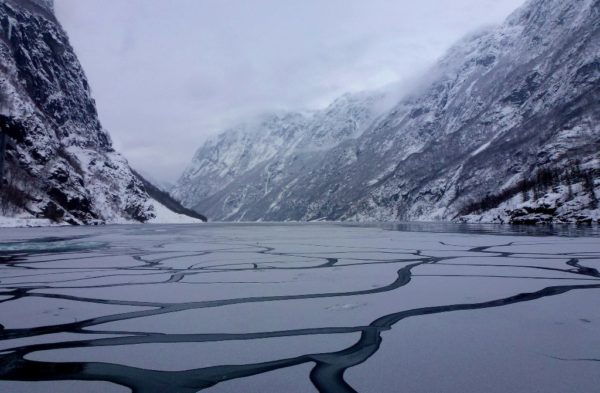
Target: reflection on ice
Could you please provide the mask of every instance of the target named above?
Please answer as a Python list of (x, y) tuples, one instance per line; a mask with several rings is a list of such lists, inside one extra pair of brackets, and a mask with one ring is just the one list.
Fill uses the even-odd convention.
[(0, 255), (4, 255), (16, 253), (34, 254), (49, 253), (72, 252), (86, 250), (96, 249), (104, 246), (106, 244), (102, 242), (84, 241), (80, 241), (73, 239), (51, 238), (46, 238), (44, 239), (16, 242), (10, 242), (0, 243)]

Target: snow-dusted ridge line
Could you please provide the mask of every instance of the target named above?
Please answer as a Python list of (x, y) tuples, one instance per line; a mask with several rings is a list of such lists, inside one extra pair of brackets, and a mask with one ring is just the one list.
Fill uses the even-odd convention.
[[(226, 131), (200, 148), (174, 189), (174, 195), (186, 205), (204, 212), (216, 220), (309, 221), (317, 219), (363, 221), (452, 220), (467, 206), (533, 175), (543, 168), (560, 168), (565, 174), (578, 160), (593, 176), (593, 191), (588, 191), (589, 204), (573, 203), (564, 195), (560, 198), (536, 194), (531, 203), (541, 205), (550, 200), (569, 207), (569, 212), (550, 217), (551, 221), (597, 221), (599, 214), (592, 200), (600, 198), (600, 85), (600, 14), (597, 0), (529, 0), (500, 26), (470, 35), (450, 49), (419, 86), (382, 113), (373, 110), (377, 105), (377, 95), (369, 102), (369, 94), (347, 95), (307, 121), (300, 116), (275, 116), (271, 121)], [(467, 220), (497, 220), (484, 212)], [(518, 205), (503, 206), (505, 220)], [(564, 179), (555, 186), (565, 191)], [(552, 205), (551, 209), (562, 212), (563, 207)]]
[[(51, 11), (54, 11), (54, 0), (29, 0), (29, 1), (47, 9)], [(26, 1), (28, 0), (24, 0)]]

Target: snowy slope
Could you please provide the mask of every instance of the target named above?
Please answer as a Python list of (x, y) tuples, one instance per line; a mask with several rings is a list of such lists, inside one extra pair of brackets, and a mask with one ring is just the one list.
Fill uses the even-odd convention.
[[(203, 223), (204, 221), (187, 215), (174, 212), (156, 200), (151, 199), (153, 217), (145, 223), (158, 224), (196, 224)], [(10, 217), (0, 216), (0, 228), (5, 227), (11, 228), (18, 227), (41, 227), (61, 225), (68, 225), (64, 223), (58, 223), (48, 219), (40, 218), (32, 218), (30, 214), (17, 214)], [(112, 223), (127, 224), (132, 224), (136, 221), (126, 220), (119, 221), (117, 220)]]
[(48, 219), (38, 218), (33, 218), (29, 215), (25, 214), (18, 214), (10, 217), (0, 216), (0, 227), (3, 228), (28, 227), (42, 227), (49, 226), (60, 225)]
[(76, 224), (130, 221), (145, 222), (153, 217), (151, 202), (141, 183), (133, 175), (126, 160), (113, 149), (109, 135), (101, 126), (87, 80), (64, 31), (53, 15), (51, 0), (3, 0), (0, 4), (0, 126), (10, 137), (7, 155), (7, 171), (0, 215), (23, 214)]
[(185, 205), (216, 219), (259, 219), (265, 209), (276, 208), (279, 194), (294, 186), (298, 175), (313, 166), (333, 148), (360, 136), (371, 122), (384, 111), (389, 100), (385, 91), (342, 96), (324, 110), (306, 113), (281, 112), (268, 114), (229, 130), (208, 141), (197, 151), (193, 160), (173, 189), (172, 194)]
[[(565, 191), (567, 174), (576, 161), (586, 168), (598, 195), (600, 156), (600, 0), (530, 0), (500, 26), (473, 34), (456, 44), (423, 79), (419, 86), (381, 114), (359, 116), (374, 113), (370, 108), (379, 106), (360, 99), (334, 103), (330, 109), (313, 116), (306, 127), (305, 120), (279, 118), (275, 127), (261, 123), (250, 129), (228, 130), (198, 150), (191, 165), (176, 185), (175, 195), (188, 206), (199, 208), (215, 219), (234, 220), (445, 220), (458, 219), (467, 206), (534, 178), (538, 172), (550, 167), (561, 173), (555, 187)], [(574, 204), (567, 215), (552, 216), (551, 220), (581, 221), (598, 217), (591, 201), (587, 206)], [(273, 135), (273, 130), (288, 130), (303, 130), (280, 135)], [(489, 216), (480, 211), (468, 213), (484, 220)], [(536, 193), (531, 203), (541, 202), (546, 196)], [(322, 144), (305, 142), (312, 137), (326, 141)], [(348, 132), (339, 132), (358, 119)], [(578, 210), (587, 218), (577, 217)]]
[(205, 221), (195, 218), (191, 217), (187, 215), (177, 213), (171, 210), (157, 201), (152, 199), (154, 218), (150, 219), (147, 223), (160, 224), (197, 224), (202, 223)]
[(189, 222), (198, 222), (196, 221), (206, 222), (207, 218), (203, 215), (193, 210), (184, 207), (167, 192), (160, 188), (136, 171), (132, 170), (133, 174), (142, 182), (145, 190), (152, 199), (153, 211), (157, 216), (156, 218), (162, 223), (168, 223), (169, 219), (179, 221), (185, 220), (184, 217), (188, 217), (194, 220)]

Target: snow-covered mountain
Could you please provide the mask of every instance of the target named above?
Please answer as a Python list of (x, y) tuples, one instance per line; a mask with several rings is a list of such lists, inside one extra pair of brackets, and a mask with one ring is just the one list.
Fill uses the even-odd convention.
[[(294, 187), (299, 176), (336, 146), (343, 142), (357, 138), (376, 117), (384, 111), (390, 99), (384, 91), (342, 96), (324, 110), (305, 113), (283, 112), (268, 114), (229, 130), (208, 141), (196, 153), (193, 161), (171, 192), (186, 205), (217, 219), (257, 220), (268, 210), (277, 208), (277, 195)], [(246, 207), (257, 206), (256, 211), (251, 213)]]
[[(211, 218), (229, 220), (452, 220), (515, 222), (542, 221), (586, 221), (600, 219), (597, 203), (600, 169), (600, 0), (530, 0), (500, 26), (473, 34), (455, 45), (423, 79), (420, 86), (381, 114), (379, 100), (367, 94), (344, 97), (325, 111), (307, 117), (297, 114), (279, 115), (253, 125), (227, 131), (198, 150), (191, 165), (176, 185), (174, 194), (188, 206), (208, 212)], [(552, 182), (543, 176), (553, 172)]]
[(4, 182), (1, 188), (2, 198), (0, 216), (27, 215), (75, 224), (89, 223), (134, 221), (145, 222), (155, 217), (153, 204), (142, 184), (132, 173), (126, 159), (113, 149), (109, 135), (101, 126), (85, 75), (63, 30), (53, 14), (53, 2), (49, 0), (1, 0), (0, 5), (0, 128), (10, 137), (7, 146)]
[(145, 190), (151, 198), (154, 208), (155, 218), (150, 220), (150, 222), (171, 223), (183, 223), (206, 222), (207, 220), (205, 216), (190, 209), (185, 208), (166, 191), (158, 185), (136, 171), (132, 169), (133, 174), (142, 182)]

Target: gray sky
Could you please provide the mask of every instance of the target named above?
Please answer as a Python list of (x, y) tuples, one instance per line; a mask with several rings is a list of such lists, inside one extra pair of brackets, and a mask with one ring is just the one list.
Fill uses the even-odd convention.
[(449, 46), (469, 32), (482, 26), (499, 23), (525, 0), (119, 0), (55, 0), (56, 13), (67, 32), (89, 79), (103, 125), (111, 134), (116, 148), (126, 155), (132, 166), (158, 179), (174, 182), (189, 162), (194, 152), (208, 136), (238, 122), (245, 117), (272, 109), (312, 109), (322, 107), (342, 93), (379, 87), (388, 83), (408, 81), (426, 70)]

